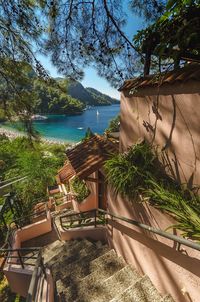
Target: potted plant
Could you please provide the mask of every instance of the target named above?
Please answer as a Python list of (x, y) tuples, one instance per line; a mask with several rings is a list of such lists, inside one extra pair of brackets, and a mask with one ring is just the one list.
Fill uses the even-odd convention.
[(55, 193), (54, 198), (55, 210), (58, 211), (60, 211), (66, 208), (70, 208), (71, 206), (71, 201), (63, 194), (65, 193), (60, 192), (56, 194)]
[(85, 181), (80, 179), (76, 176), (71, 180), (70, 185), (71, 190), (73, 193), (75, 198), (74, 198), (72, 202), (73, 204), (74, 210), (79, 211), (86, 211), (90, 209), (90, 205), (88, 209), (87, 203), (88, 197), (89, 197), (91, 192), (90, 191)]

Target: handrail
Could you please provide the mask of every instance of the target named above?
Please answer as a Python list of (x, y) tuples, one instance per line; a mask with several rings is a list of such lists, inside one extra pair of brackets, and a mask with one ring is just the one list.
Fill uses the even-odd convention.
[(4, 184), (3, 183), (2, 187), (0, 182), (0, 190), (5, 189), (5, 188), (11, 186), (9, 185), (13, 185), (13, 184), (18, 182), (21, 181), (25, 180), (27, 177), (28, 176), (23, 176), (25, 177), (21, 177), (8, 183)]
[(22, 222), (28, 218), (36, 218), (42, 215), (42, 214), (46, 214), (47, 212), (46, 208), (45, 210), (40, 210), (42, 211), (37, 212), (27, 215), (24, 216), (14, 220), (13, 221), (16, 225), (20, 225), (17, 223), (20, 222), (18, 223)]
[[(2, 257), (6, 260), (8, 264), (20, 264), (23, 269), (24, 269), (25, 265), (30, 265), (34, 266), (36, 264), (32, 263), (25, 262), (26, 260), (30, 260), (30, 259), (34, 260), (38, 258), (38, 253), (40, 252), (41, 248), (37, 247), (29, 247), (31, 248), (26, 248), (10, 249), (12, 248), (4, 249), (0, 249), (0, 258)], [(29, 252), (33, 254), (31, 256), (26, 254), (24, 255), (23, 256), (23, 252)], [(20, 262), (19, 263), (13, 262), (12, 259), (16, 259)]]
[(22, 178), (22, 176), (14, 176), (16, 177), (12, 177), (12, 178), (0, 181), (0, 187), (8, 183), (18, 179)]
[(69, 214), (65, 214), (59, 217), (62, 218), (74, 216), (77, 216), (82, 214), (89, 213), (97, 211), (97, 209), (93, 209), (91, 210), (80, 212), (73, 213)]
[(46, 274), (45, 269), (41, 252), (41, 249), (38, 255), (38, 258), (37, 258), (34, 270), (32, 276), (28, 291), (28, 296), (27, 294), (26, 302), (36, 302), (35, 298), (36, 294), (37, 286), (38, 286), (38, 282), (39, 278), (41, 278), (42, 274), (46, 279)]
[[(10, 259), (19, 259), (20, 265), (21, 263), (22, 268), (24, 268), (24, 264), (23, 260), (26, 259), (37, 259), (33, 256), (32, 256), (29, 257), (21, 255), (21, 252), (24, 252), (29, 251), (33, 253), (35, 251), (39, 251), (39, 248), (37, 247), (33, 247), (14, 249), (12, 248), (13, 232), (22, 227), (23, 227), (22, 224), (20, 225), (21, 222), (27, 218), (36, 218), (42, 214), (46, 214), (48, 209), (46, 203), (45, 205), (45, 210), (38, 212), (22, 217), (17, 220), (15, 220), (11, 221), (7, 227), (7, 231), (6, 236), (4, 243), (0, 248), (0, 258), (2, 253), (3, 255), (4, 253), (4, 258), (9, 260)], [(18, 255), (12, 255), (12, 253), (16, 253)], [(13, 228), (13, 223), (15, 224), (15, 228)], [(11, 236), (12, 234), (12, 238)]]
[(160, 229), (155, 228), (145, 224), (141, 223), (138, 221), (124, 217), (120, 215), (117, 215), (101, 209), (98, 209), (96, 210), (100, 212), (106, 214), (114, 218), (116, 218), (122, 221), (129, 223), (138, 227), (146, 230), (152, 233), (154, 233), (165, 238), (169, 239), (189, 247), (196, 250), (200, 251), (200, 244), (194, 242), (179, 236), (171, 234)]
[[(97, 211), (96, 209), (92, 209), (92, 210), (70, 214), (64, 215), (59, 217), (61, 227), (64, 229), (74, 228), (82, 226), (83, 227), (90, 226), (94, 225), (95, 228), (98, 224), (102, 224), (101, 223), (98, 219)], [(85, 221), (93, 218), (95, 220), (87, 222)], [(70, 223), (69, 227), (65, 227), (67, 226), (63, 225), (67, 223)], [(78, 222), (77, 226), (73, 224), (74, 222)], [(86, 214), (90, 214), (90, 216), (83, 216)], [(68, 218), (68, 219), (66, 222), (66, 218)]]

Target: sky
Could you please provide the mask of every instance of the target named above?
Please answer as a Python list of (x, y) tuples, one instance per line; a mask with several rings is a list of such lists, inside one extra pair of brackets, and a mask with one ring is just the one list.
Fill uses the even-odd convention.
[[(103, 78), (99, 77), (95, 69), (91, 67), (89, 67), (83, 70), (85, 74), (84, 78), (81, 82), (84, 87), (91, 87), (96, 89), (103, 93), (115, 98), (120, 99), (120, 95), (118, 91), (112, 87), (111, 86), (108, 81)], [(144, 21), (140, 18), (136, 16), (129, 10), (128, 6), (129, 5), (124, 5), (125, 11), (127, 15), (127, 23), (125, 27), (124, 26), (124, 31), (131, 41), (137, 30), (138, 30), (145, 27)], [(62, 77), (62, 75), (58, 73), (56, 69), (51, 63), (49, 58), (41, 55), (37, 55), (38, 58), (41, 62), (44, 67), (45, 67), (52, 77)], [(127, 4), (127, 0), (125, 0), (123, 4)]]

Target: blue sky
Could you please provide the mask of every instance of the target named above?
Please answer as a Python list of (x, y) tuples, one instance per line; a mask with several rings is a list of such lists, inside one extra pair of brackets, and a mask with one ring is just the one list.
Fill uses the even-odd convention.
[[(85, 74), (83, 81), (80, 83), (82, 83), (84, 87), (91, 87), (96, 89), (102, 92), (118, 99), (120, 98), (119, 92), (116, 89), (112, 88), (108, 81), (98, 76), (94, 68), (89, 67), (84, 70)], [(124, 5), (127, 16), (127, 23), (124, 29), (124, 31), (131, 40), (133, 36), (139, 29), (146, 27), (145, 26), (144, 21), (140, 18), (131, 13), (127, 5)], [(45, 57), (41, 55), (37, 55), (38, 58), (46, 69), (47, 69), (52, 77), (57, 77), (63, 75), (58, 74), (55, 67), (52, 65), (48, 57)], [(125, 0), (123, 4), (127, 4), (127, 0)]]

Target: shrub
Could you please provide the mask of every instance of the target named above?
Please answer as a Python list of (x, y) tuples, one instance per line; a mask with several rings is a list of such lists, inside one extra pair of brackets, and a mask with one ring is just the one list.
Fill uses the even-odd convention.
[(135, 199), (136, 195), (142, 191), (146, 186), (146, 181), (150, 175), (149, 176), (149, 171), (153, 171), (156, 173), (155, 165), (158, 165), (156, 157), (153, 153), (150, 146), (145, 143), (141, 144), (137, 144), (130, 148), (126, 153), (114, 155), (111, 159), (107, 160), (104, 166), (106, 173), (106, 177), (109, 183), (113, 186), (116, 193), (119, 193), (123, 196), (127, 196), (129, 200)]
[(72, 181), (71, 183), (72, 189), (76, 195), (76, 199), (78, 202), (82, 202), (83, 200), (89, 196), (90, 192), (90, 191), (87, 186), (85, 182), (86, 181), (81, 180), (77, 177), (75, 177)]
[(109, 123), (109, 125), (107, 129), (105, 130), (108, 132), (119, 132), (120, 124), (120, 115), (118, 115), (112, 119)]
[[(163, 186), (151, 181), (151, 188), (146, 190), (145, 194), (150, 197), (154, 205), (155, 206), (171, 214), (175, 219), (178, 222), (167, 229), (176, 228), (182, 231), (182, 236), (187, 237), (200, 241), (200, 227), (199, 206), (195, 209), (190, 205), (190, 201), (185, 200), (183, 196), (185, 192), (177, 191), (170, 191), (164, 188)], [(198, 201), (198, 196), (197, 199)]]
[(200, 198), (191, 191), (185, 190), (177, 183), (165, 173), (165, 169), (159, 161), (156, 153), (149, 144), (144, 143), (142, 144), (137, 144), (130, 148), (127, 153), (115, 155), (105, 163), (105, 167), (108, 182), (112, 185), (116, 193), (119, 193), (123, 196), (128, 197), (129, 201), (139, 200), (135, 197), (139, 194), (143, 194), (144, 200), (148, 199), (152, 204), (154, 206), (171, 214), (176, 219), (177, 223), (169, 228), (175, 227), (183, 232), (182, 235), (196, 240), (200, 240)]

